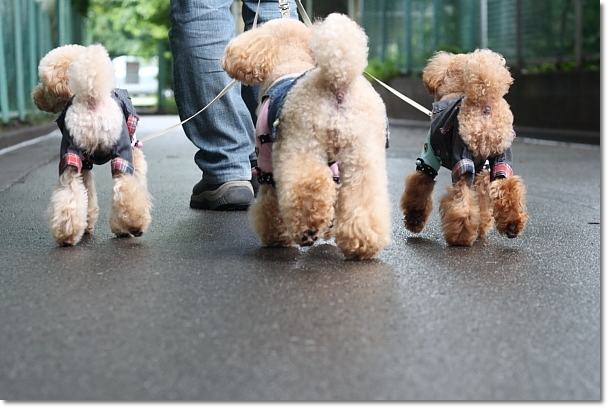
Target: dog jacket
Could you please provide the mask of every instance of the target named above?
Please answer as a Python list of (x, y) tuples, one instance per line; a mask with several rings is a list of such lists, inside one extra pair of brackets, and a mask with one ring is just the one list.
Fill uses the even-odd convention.
[(62, 138), (60, 154), (59, 174), (61, 175), (67, 166), (73, 166), (77, 168), (79, 173), (83, 168), (88, 170), (92, 169), (93, 164), (101, 165), (111, 161), (111, 169), (113, 176), (117, 173), (134, 174), (134, 169), (132, 155), (132, 149), (136, 146), (142, 145), (135, 139), (135, 132), (139, 118), (136, 114), (127, 90), (115, 88), (112, 92), (111, 96), (121, 108), (123, 112), (125, 120), (123, 124), (121, 134), (115, 145), (110, 151), (105, 152), (101, 151), (97, 151), (92, 154), (88, 154), (84, 152), (74, 143), (73, 139), (65, 125), (65, 117), (67, 112), (73, 101), (73, 97), (69, 100), (56, 122), (62, 134)]
[[(512, 164), (512, 154), (511, 147), (507, 148), (504, 152), (498, 155), (489, 157), (473, 157), (468, 147), (461, 137), (459, 131), (458, 114), (464, 96), (448, 99), (433, 103), (433, 116), (428, 134), (421, 155), (416, 162), (416, 170), (421, 171), (428, 175), (433, 179), (436, 177), (441, 166), (450, 169), (452, 173), (452, 182), (456, 182), (461, 176), (467, 175), (471, 184), (475, 174), (483, 170), (488, 164), (491, 171), (491, 180), (501, 177), (508, 178), (513, 175)], [(515, 131), (512, 136), (515, 137)]]
[[(273, 143), (276, 139), (276, 135), (277, 129), (280, 123), (280, 114), (285, 101), (286, 96), (289, 91), (305, 73), (284, 76), (275, 81), (262, 97), (262, 102), (258, 110), (255, 135), (257, 162), (256, 172), (260, 184), (269, 184), (274, 186), (272, 159), (272, 149)], [(332, 162), (328, 164), (333, 174), (334, 181), (339, 182), (339, 171), (337, 162)]]

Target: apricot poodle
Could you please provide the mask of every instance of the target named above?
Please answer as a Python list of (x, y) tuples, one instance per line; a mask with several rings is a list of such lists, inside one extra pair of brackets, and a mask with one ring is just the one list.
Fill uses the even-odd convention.
[(50, 224), (51, 234), (59, 245), (68, 246), (77, 244), (84, 234), (92, 231), (97, 220), (99, 210), (92, 168), (94, 164), (110, 163), (113, 180), (110, 224), (112, 232), (118, 237), (143, 235), (150, 223), (151, 198), (148, 191), (146, 178), (147, 166), (146, 160), (135, 135), (138, 117), (126, 90), (114, 88), (114, 71), (107, 52), (101, 44), (85, 47), (78, 45), (67, 45), (51, 50), (40, 62), (38, 70), (40, 81), (32, 93), (33, 102), (41, 110), (60, 114), (57, 123), (62, 133), (59, 170), (59, 182), (52, 194), (50, 208)]
[(277, 19), (239, 35), (228, 44), (222, 64), (230, 76), (246, 84), (261, 84), (261, 100), (256, 128), (256, 149), (258, 153), (258, 178), (261, 184), (257, 198), (249, 211), (251, 224), (265, 246), (311, 245), (318, 239), (335, 238), (335, 243), (346, 257), (356, 259), (374, 258), (389, 243), (391, 230), (386, 168), (387, 119), (384, 102), (362, 74), (367, 65), (367, 37), (360, 27), (344, 15), (332, 14), (311, 28), (293, 19)]
[(525, 186), (521, 177), (513, 175), (511, 145), (515, 135), (513, 128), (513, 115), (504, 97), (513, 81), (503, 57), (489, 49), (480, 49), (467, 54), (436, 53), (429, 61), (423, 72), (423, 82), (426, 88), (435, 98), (430, 129), (415, 171), (406, 177), (405, 188), (400, 203), (407, 229), (415, 233), (421, 233), (433, 208), (432, 194), (437, 173), (442, 166), (452, 170), (452, 183), (443, 197), (439, 207), (444, 237), (449, 245), (470, 245), (478, 238), (487, 235), (495, 223), (498, 232), (510, 238), (520, 236), (528, 219), (525, 201)]

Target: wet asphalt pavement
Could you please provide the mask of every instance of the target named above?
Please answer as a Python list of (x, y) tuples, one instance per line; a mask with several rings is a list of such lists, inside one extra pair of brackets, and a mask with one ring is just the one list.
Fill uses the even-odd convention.
[[(148, 232), (139, 238), (114, 238), (107, 223), (111, 181), (109, 165), (95, 168), (101, 214), (95, 231), (75, 247), (57, 247), (48, 232), (46, 210), (58, 174), (59, 134), (0, 156), (0, 400), (212, 400), (251, 401), (292, 400), (600, 400), (600, 146), (529, 144), (519, 135), (514, 144), (514, 169), (527, 182), (530, 219), (522, 237), (510, 240), (495, 233), (469, 247), (447, 247), (442, 237), (436, 208), (424, 232), (416, 236), (405, 230), (398, 204), (406, 174), (412, 171), (427, 131), (423, 128), (392, 126), (387, 160), (393, 224), (392, 242), (375, 261), (346, 261), (332, 242), (321, 242), (310, 248), (269, 249), (261, 247), (243, 212), (215, 212), (189, 209), (190, 189), (201, 177), (193, 161), (194, 149), (180, 128), (143, 145), (149, 166), (149, 188), (154, 198), (153, 221)], [(140, 138), (179, 122), (176, 116), (143, 116), (138, 132)], [(441, 169), (435, 191), (436, 203), (449, 181), (449, 171)]]

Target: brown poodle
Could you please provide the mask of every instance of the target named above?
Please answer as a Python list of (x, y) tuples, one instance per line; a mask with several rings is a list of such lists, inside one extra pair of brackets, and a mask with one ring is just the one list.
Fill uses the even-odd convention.
[(146, 180), (147, 164), (135, 134), (138, 118), (126, 90), (114, 89), (114, 72), (107, 51), (100, 45), (85, 47), (78, 45), (66, 45), (52, 50), (41, 60), (38, 69), (40, 82), (32, 92), (33, 101), (40, 110), (56, 113), (61, 112), (57, 122), (63, 136), (61, 146), (59, 170), (59, 182), (51, 196), (51, 234), (59, 245), (66, 246), (78, 244), (84, 234), (92, 231), (97, 220), (99, 210), (92, 169), (93, 164), (111, 163), (113, 182), (110, 221), (111, 231), (118, 236), (140, 236), (147, 228), (151, 220), (150, 213), (151, 205)]
[(405, 190), (401, 198), (400, 205), (405, 217), (406, 228), (418, 234), (424, 227), (433, 207), (432, 194), (437, 173), (442, 165), (452, 171), (452, 183), (441, 200), (440, 211), (444, 236), (449, 245), (471, 245), (477, 238), (487, 235), (495, 221), (498, 232), (510, 238), (518, 237), (522, 232), (528, 219), (525, 202), (525, 186), (520, 176), (513, 176), (511, 144), (515, 136), (512, 113), (504, 97), (513, 81), (502, 56), (488, 49), (480, 49), (468, 54), (435, 53), (423, 71), (423, 82), (429, 93), (435, 96), (431, 126), (415, 171), (406, 177)]
[(391, 227), (385, 152), (387, 132), (387, 122), (384, 103), (362, 74), (367, 64), (367, 37), (361, 28), (344, 15), (333, 14), (309, 28), (297, 20), (276, 19), (242, 34), (230, 42), (225, 51), (224, 68), (230, 76), (247, 84), (261, 84), (261, 100), (256, 128), (256, 148), (258, 152), (258, 175), (261, 185), (256, 201), (249, 210), (251, 224), (265, 246), (312, 245), (317, 239), (334, 237), (337, 245), (347, 258), (364, 259), (375, 257), (389, 242)]

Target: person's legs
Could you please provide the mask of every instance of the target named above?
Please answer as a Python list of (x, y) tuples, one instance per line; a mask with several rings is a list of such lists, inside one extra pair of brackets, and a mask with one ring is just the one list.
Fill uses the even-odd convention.
[[(258, 15), (257, 24), (262, 24), (270, 20), (278, 18), (282, 18), (280, 12), (278, 0), (260, 0)], [(254, 124), (256, 123), (257, 117), (255, 113), (259, 102), (259, 86), (244, 86), (242, 88), (242, 97), (249, 110)], [(251, 29), (255, 18), (256, 10), (258, 10), (258, 0), (243, 0), (242, 5), (242, 14), (245, 30)], [(293, 0), (289, 0), (291, 18), (298, 19), (297, 6)], [(257, 165), (257, 158), (255, 152), (252, 152), (250, 159), (252, 166)], [(252, 183), (256, 192), (259, 187), (257, 179), (253, 178)]]
[[(246, 209), (253, 200), (253, 191), (250, 183), (251, 175), (250, 157), (254, 149), (254, 127), (249, 110), (241, 96), (241, 87), (238, 83), (225, 95), (203, 112), (183, 125), (186, 135), (199, 150), (195, 155), (195, 162), (203, 172), (202, 180), (194, 188), (190, 206), (196, 208), (225, 209)], [(171, 0), (171, 27), (169, 35), (174, 61), (174, 88), (177, 107), (182, 120), (188, 118), (210, 102), (231, 80), (222, 69), (221, 59), (225, 46), (234, 35), (235, 23), (230, 10), (231, 0)]]
[[(272, 19), (281, 18), (279, 7), (279, 0), (260, 0), (260, 3), (258, 17), (258, 24), (262, 24)], [(252, 27), (256, 11), (258, 4), (258, 0), (243, 0), (242, 11), (243, 20), (245, 25), (245, 30), (249, 30)], [(289, 0), (291, 18), (298, 19), (297, 5), (296, 5), (294, 0)]]

